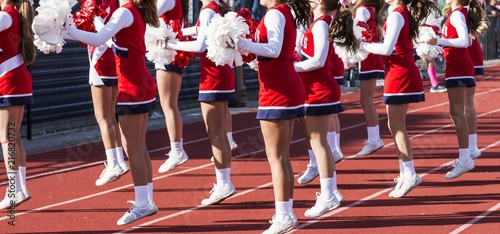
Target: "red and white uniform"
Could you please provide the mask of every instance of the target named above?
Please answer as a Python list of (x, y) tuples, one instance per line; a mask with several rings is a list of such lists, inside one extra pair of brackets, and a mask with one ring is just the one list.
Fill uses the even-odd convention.
[(468, 52), (471, 59), (474, 65), (475, 71), (475, 75), (484, 75), (483, 58), (483, 52), (479, 43), (478, 42), (477, 38), (476, 37), (473, 41), (472, 45), (469, 47), (468, 48)]
[[(359, 80), (366, 80), (376, 78), (384, 78), (384, 62), (381, 55), (375, 54), (369, 54), (366, 59), (360, 62), (359, 75)], [(375, 14), (376, 14), (372, 8), (368, 6), (360, 6), (357, 10), (355, 19), (365, 22), (371, 26), (377, 27), (376, 17)], [(376, 34), (373, 38), (371, 42), (377, 42), (379, 35), (378, 30), (376, 30)]]
[(133, 2), (128, 2), (116, 10), (107, 24), (97, 33), (86, 32), (72, 27), (67, 28), (69, 36), (90, 45), (99, 46), (105, 43), (112, 37), (114, 42), (113, 49), (115, 55), (116, 65), (118, 76), (118, 97), (116, 113), (120, 115), (146, 113), (155, 107), (156, 93), (156, 84), (152, 76), (146, 68), (145, 59), (146, 50), (145, 45), (144, 38), (146, 26), (141, 14)]
[(465, 86), (475, 86), (474, 73), (474, 65), (468, 53), (467, 47), (469, 46), (469, 42), (467, 24), (467, 8), (463, 7), (460, 7), (452, 11), (444, 25), (443, 30), (443, 38), (438, 38), (438, 44), (442, 45), (445, 51), (444, 55), (446, 62), (445, 79), (446, 83), (446, 87)]
[(19, 13), (14, 5), (9, 5), (0, 11), (0, 107), (33, 104), (32, 89), (32, 82), (30, 74), (23, 62), (23, 57), (21, 53), (21, 25)]
[(211, 2), (201, 10), (199, 18), (196, 25), (197, 33), (197, 40), (189, 42), (168, 41), (167, 47), (172, 49), (190, 52), (200, 53), (200, 65), (201, 69), (200, 73), (199, 96), (199, 101), (227, 101), (236, 99), (235, 86), (235, 77), (231, 67), (227, 65), (223, 66), (216, 66), (216, 64), (207, 58), (206, 45), (205, 41), (206, 39), (208, 25), (215, 14), (222, 15), (217, 3)]
[(253, 43), (247, 40), (239, 40), (238, 47), (242, 50), (256, 54), (258, 61), (258, 72), (260, 88), (259, 97), (259, 105), (257, 115), (257, 119), (292, 119), (304, 116), (305, 89), (301, 79), (294, 68), (296, 36), (297, 32), (294, 19), (290, 7), (284, 4), (280, 4), (266, 12), (257, 29), (255, 36), (257, 43)]
[[(181, 0), (157, 0), (157, 9), (160, 19), (164, 21), (168, 25), (176, 25), (180, 22), (183, 22), (183, 12)], [(165, 65), (163, 64), (155, 64), (155, 68), (158, 70), (163, 70), (175, 72), (180, 74), (185, 73), (185, 69), (172, 64)], [(180, 24), (183, 25), (183, 23)]]
[(383, 102), (387, 104), (396, 104), (403, 103), (420, 102), (425, 100), (422, 80), (418, 69), (415, 64), (413, 56), (413, 44), (410, 38), (409, 11), (406, 6), (401, 6), (390, 12), (384, 28), (385, 39), (383, 43), (361, 43), (361, 47), (369, 52), (384, 55), (384, 61), (387, 72), (385, 78)]
[(333, 79), (331, 71), (332, 69), (331, 64), (333, 53), (333, 47), (328, 38), (329, 26), (332, 19), (330, 15), (324, 15), (315, 20), (304, 34), (302, 38), (301, 47), (301, 53), (305, 59), (300, 62), (296, 62), (294, 65), (304, 84), (306, 97), (305, 104), (306, 115), (327, 115), (342, 112), (343, 108), (340, 102), (341, 91), (337, 82)]
[[(107, 44), (103, 44), (102, 46), (96, 47), (88, 45), (88, 49), (90, 65), (89, 74), (89, 84), (95, 86), (105, 85), (108, 86), (116, 86), (118, 83), (118, 76), (116, 70), (116, 64), (114, 54), (112, 49)], [(111, 5), (107, 8), (108, 16), (104, 20), (103, 24), (107, 23), (116, 9), (116, 1), (112, 1)], [(100, 22), (96, 22), (103, 19), (96, 17), (94, 21), (97, 29)]]

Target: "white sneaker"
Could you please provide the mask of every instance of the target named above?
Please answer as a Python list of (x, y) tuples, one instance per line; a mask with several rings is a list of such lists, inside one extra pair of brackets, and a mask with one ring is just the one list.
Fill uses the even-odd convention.
[(96, 186), (101, 186), (108, 183), (116, 180), (120, 178), (123, 172), (123, 171), (120, 165), (116, 164), (113, 168), (109, 168), (105, 162), (105, 168), (102, 172), (98, 179), (95, 181)]
[(374, 143), (372, 143), (368, 141), (365, 141), (365, 145), (361, 151), (357, 153), (357, 156), (363, 156), (371, 154), (380, 149), (384, 146), (384, 144), (380, 138)]
[(210, 193), (211, 194), (209, 198), (202, 200), (201, 204), (204, 205), (210, 205), (219, 203), (223, 201), (236, 193), (236, 190), (232, 184), (223, 184), (220, 186), (216, 184), (214, 184), (214, 186)]
[[(32, 198), (31, 197), (31, 195), (29, 193), (26, 188), (16, 193), (14, 198), (13, 198), (15, 202), (12, 206), (16, 207)], [(12, 198), (9, 198), (8, 188), (7, 187), (5, 196), (0, 202), (0, 210), (2, 210), (11, 207), (11, 202)]]
[(316, 195), (316, 204), (311, 208), (305, 211), (304, 215), (310, 218), (314, 218), (323, 215), (323, 214), (336, 208), (340, 205), (340, 203), (334, 195), (330, 201), (328, 201), (324, 200), (321, 196), (319, 192), (317, 192)]
[(394, 197), (394, 194), (397, 194), (399, 189), (400, 188), (403, 181), (401, 177), (398, 177), (393, 179), (395, 180), (393, 181), (397, 182), (397, 183), (394, 190), (389, 193), (389, 197)]
[(171, 170), (180, 165), (184, 163), (188, 160), (188, 156), (184, 150), (177, 153), (172, 152), (172, 151), (167, 154), (169, 157), (160, 167), (158, 171), (159, 173), (163, 173)]
[(343, 153), (336, 150), (334, 150), (333, 153), (334, 163), (337, 163), (343, 160), (344, 158), (343, 154), (341, 154)]
[(119, 175), (121, 176), (125, 174), (130, 171), (130, 169), (126, 163), (121, 163), (119, 164), (122, 170), (122, 173)]
[(319, 172), (317, 167), (311, 167), (309, 163), (307, 166), (307, 169), (301, 177), (297, 180), (299, 184), (306, 184), (310, 182), (316, 178), (318, 175), (319, 177)]
[(279, 222), (276, 218), (276, 216), (273, 216), (272, 220), (268, 221), (272, 224), (269, 229), (268, 229), (261, 234), (279, 234), (286, 233), (294, 229), (295, 228), (297, 223), (294, 223), (291, 217), (288, 217), (286, 221), (284, 222)]
[(233, 140), (231, 141), (229, 141), (230, 149), (233, 150), (237, 148), (238, 148), (238, 144)]
[(398, 182), (397, 186), (394, 191), (390, 193), (390, 197), (398, 198), (402, 197), (407, 194), (414, 188), (419, 185), (422, 181), (422, 179), (416, 174), (415, 174), (409, 178), (402, 178), (398, 177)]
[(470, 156), (472, 159), (476, 159), (477, 158), (481, 155), (481, 151), (480, 150), (476, 148), (475, 150), (470, 152)]
[(117, 221), (117, 225), (123, 225), (131, 223), (145, 217), (158, 213), (158, 209), (154, 203), (150, 202), (145, 206), (143, 207), (137, 207), (135, 204)]
[(459, 162), (461, 161), (457, 160), (455, 162), (454, 169), (453, 169), (446, 174), (445, 177), (447, 179), (452, 179), (457, 177), (470, 170), (474, 169), (475, 165), (474, 161), (473, 160), (469, 160), (464, 164)]
[(292, 225), (295, 227), (298, 226), (299, 223), (297, 218), (295, 214), (292, 212), (291, 214), (290, 212), (290, 217), (292, 221)]
[(340, 202), (344, 201), (344, 197), (342, 195), (339, 190), (334, 190), (334, 194), (338, 201)]

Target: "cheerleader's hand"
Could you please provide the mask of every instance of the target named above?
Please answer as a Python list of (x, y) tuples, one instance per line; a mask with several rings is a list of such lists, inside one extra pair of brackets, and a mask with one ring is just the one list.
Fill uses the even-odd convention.
[(228, 37), (228, 41), (226, 43), (226, 48), (233, 49), (235, 49), (235, 45), (236, 46), (232, 38), (230, 37)]
[(67, 31), (67, 28), (71, 27), (75, 27), (74, 22), (73, 15), (71, 14), (69, 14), (66, 19), (65, 24), (64, 22), (63, 26)]
[(349, 69), (350, 68), (356, 63), (346, 63), (345, 66), (345, 68)]
[(433, 45), (437, 45), (437, 38), (434, 38), (430, 39), (430, 40), (426, 42), (426, 44)]

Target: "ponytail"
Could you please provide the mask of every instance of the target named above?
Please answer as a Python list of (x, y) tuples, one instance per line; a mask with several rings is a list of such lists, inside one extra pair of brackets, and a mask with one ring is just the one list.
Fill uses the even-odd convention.
[(23, 57), (23, 61), (26, 66), (30, 65), (34, 62), (36, 55), (36, 50), (35, 48), (32, 28), (32, 24), (34, 16), (34, 12), (33, 8), (30, 3), (26, 0), (10, 0), (14, 5), (18, 6), (20, 18), (21, 26), (21, 53)]
[(348, 9), (344, 7), (336, 0), (325, 0), (325, 9), (332, 11), (337, 10), (336, 14), (329, 27), (329, 39), (334, 42), (337, 46), (345, 47), (347, 51), (355, 52), (359, 47), (359, 42), (356, 37), (354, 33), (353, 24), (353, 16), (352, 12)]
[(233, 10), (230, 5), (225, 2), (221, 0), (220, 0), (218, 4), (218, 6), (221, 11), (222, 15), (224, 15), (229, 12), (233, 11)]
[(485, 33), (488, 28), (488, 22), (486, 19), (485, 13), (479, 2), (476, 0), (471, 0), (469, 4), (469, 9), (467, 18), (468, 20), (467, 24), (468, 26), (469, 34), (474, 35), (482, 34)]
[(298, 28), (302, 26), (304, 28), (308, 28), (308, 27), (310, 23), (311, 12), (311, 8), (310, 4), (308, 0), (278, 0), (278, 4), (284, 4), (288, 5), (292, 9), (295, 14), (295, 27)]
[(411, 4), (409, 5), (410, 11), (410, 18), (409, 22), (410, 26), (410, 37), (413, 41), (418, 35), (419, 31), (419, 27), (429, 15), (433, 14), (433, 12), (437, 12), (438, 10), (436, 3), (430, 0), (403, 0), (403, 4), (406, 5)]
[(156, 0), (133, 0), (133, 4), (137, 7), (141, 14), (145, 23), (150, 25), (154, 27), (159, 27), (160, 25), (159, 19), (157, 15)]

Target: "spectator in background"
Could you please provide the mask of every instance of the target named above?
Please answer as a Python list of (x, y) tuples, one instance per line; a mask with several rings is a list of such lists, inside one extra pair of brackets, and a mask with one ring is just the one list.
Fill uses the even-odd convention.
[(260, 0), (255, 0), (253, 1), (252, 12), (252, 18), (259, 20), (261, 20), (263, 16), (266, 12), (267, 8), (263, 6), (260, 4)]
[(498, 17), (499, 10), (496, 5), (497, 5), (497, 1), (495, 0), (491, 0), (489, 5), (486, 8), (486, 12), (487, 16), (494, 17)]

